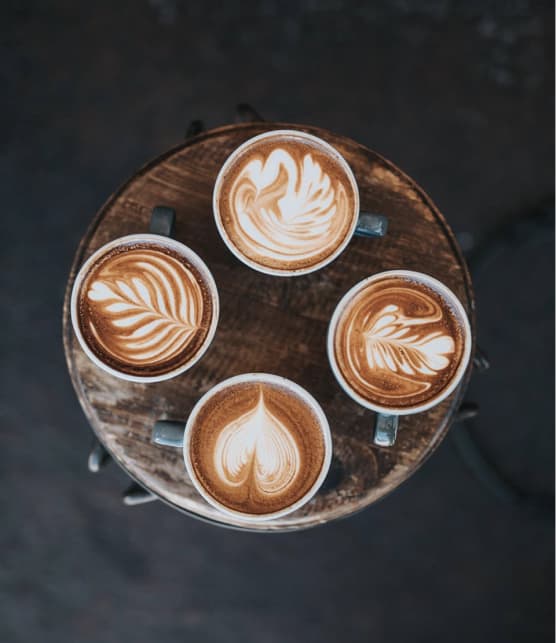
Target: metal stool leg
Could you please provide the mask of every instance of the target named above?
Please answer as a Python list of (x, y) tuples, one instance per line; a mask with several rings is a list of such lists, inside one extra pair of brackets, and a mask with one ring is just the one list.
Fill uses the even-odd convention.
[(479, 414), (479, 407), (476, 403), (472, 402), (464, 401), (460, 406), (453, 421), (455, 425), (457, 423), (474, 418)]
[(236, 108), (236, 113), (235, 122), (239, 123), (246, 122), (261, 122), (265, 119), (250, 105), (246, 103), (239, 103)]
[(98, 440), (94, 439), (88, 458), (88, 468), (90, 472), (95, 473), (99, 472), (101, 468), (105, 466), (111, 460), (111, 456), (101, 443)]
[(189, 125), (186, 131), (185, 138), (188, 139), (195, 136), (205, 130), (204, 126), (203, 121), (199, 120), (192, 120)]
[(150, 502), (158, 499), (155, 495), (145, 489), (137, 483), (133, 482), (124, 493), (122, 497), (123, 503), (128, 506), (133, 506)]
[(485, 352), (478, 346), (476, 346), (475, 354), (473, 360), (473, 364), (479, 372), (484, 372), (490, 368), (490, 362)]

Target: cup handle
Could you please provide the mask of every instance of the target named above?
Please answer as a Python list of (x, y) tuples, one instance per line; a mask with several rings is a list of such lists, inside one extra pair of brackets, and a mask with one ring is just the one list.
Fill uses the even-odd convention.
[(386, 235), (388, 226), (388, 217), (382, 215), (364, 212), (360, 212), (355, 232), (355, 236), (380, 238)]
[(151, 440), (154, 444), (177, 448), (183, 448), (184, 440), (185, 423), (176, 421), (164, 420), (158, 420), (154, 425), (152, 431)]
[(376, 417), (374, 436), (374, 444), (383, 447), (389, 447), (394, 445), (396, 439), (399, 423), (399, 417), (395, 415), (389, 415), (378, 413)]
[(155, 206), (152, 211), (149, 229), (150, 233), (157, 234), (162, 236), (173, 237), (174, 235), (175, 221), (175, 210), (166, 206)]

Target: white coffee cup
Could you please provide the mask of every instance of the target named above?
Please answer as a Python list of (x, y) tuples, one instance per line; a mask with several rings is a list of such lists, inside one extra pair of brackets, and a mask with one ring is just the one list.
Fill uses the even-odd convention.
[[(170, 208), (158, 207), (153, 210), (151, 229), (157, 233), (143, 233), (128, 235), (113, 240), (104, 245), (92, 254), (81, 267), (74, 281), (70, 302), (70, 308), (72, 327), (81, 347), (90, 360), (97, 366), (106, 372), (118, 378), (132, 382), (149, 383), (167, 380), (175, 377), (186, 371), (201, 359), (213, 340), (218, 323), (219, 313), (219, 300), (217, 286), (209, 269), (201, 258), (189, 247), (169, 236), (173, 227), (175, 213)], [(133, 375), (117, 369), (106, 363), (95, 354), (88, 344), (80, 327), (78, 311), (80, 291), (82, 283), (95, 263), (105, 254), (116, 248), (127, 245), (132, 246), (137, 243), (151, 243), (156, 246), (163, 246), (183, 257), (194, 266), (210, 291), (212, 310), (212, 316), (209, 329), (201, 345), (192, 357), (172, 370), (156, 375)]]
[[(392, 446), (396, 438), (400, 416), (423, 412), (437, 405), (449, 396), (460, 383), (468, 367), (472, 345), (472, 335), (467, 313), (457, 296), (443, 283), (427, 274), (408, 270), (391, 270), (375, 274), (354, 285), (339, 301), (330, 320), (327, 338), (327, 350), (329, 362), (334, 375), (342, 389), (359, 404), (377, 413), (374, 442), (380, 446)], [(384, 406), (365, 399), (351, 386), (342, 373), (337, 362), (334, 345), (338, 324), (346, 307), (358, 293), (372, 283), (387, 277), (401, 277), (423, 284), (439, 295), (454, 312), (463, 334), (463, 349), (459, 363), (448, 385), (427, 401), (411, 407)]]
[[(185, 425), (179, 422), (161, 420), (156, 423), (152, 432), (152, 440), (155, 444), (182, 449), (185, 468), (196, 490), (208, 503), (224, 515), (250, 523), (257, 523), (283, 517), (297, 510), (311, 500), (323, 483), (329, 470), (333, 449), (331, 433), (326, 416), (317, 400), (306, 390), (291, 380), (276, 375), (265, 373), (248, 373), (229, 378), (214, 386), (197, 401)], [(265, 514), (252, 514), (234, 510), (224, 505), (207, 492), (197, 475), (191, 459), (190, 446), (192, 432), (197, 416), (214, 395), (232, 386), (244, 383), (266, 383), (283, 388), (307, 404), (317, 419), (322, 435), (324, 447), (324, 455), (319, 474), (310, 488), (305, 494), (293, 503), (277, 511)]]
[[(381, 237), (386, 234), (388, 223), (387, 217), (383, 215), (360, 212), (359, 193), (357, 182), (349, 164), (336, 148), (320, 138), (299, 130), (290, 130), (285, 129), (269, 131), (251, 138), (236, 148), (226, 160), (219, 172), (216, 179), (213, 192), (213, 209), (215, 221), (219, 234), (230, 251), (243, 263), (253, 269), (266, 274), (277, 276), (299, 276), (319, 270), (335, 260), (345, 249), (354, 235), (366, 237)], [(253, 145), (261, 142), (285, 137), (307, 143), (312, 146), (316, 146), (322, 150), (341, 168), (350, 183), (354, 197), (352, 220), (348, 233), (343, 240), (332, 253), (316, 263), (305, 268), (289, 270), (273, 268), (254, 261), (243, 253), (234, 243), (230, 237), (223, 223), (220, 205), (220, 196), (222, 185), (225, 180), (230, 169), (234, 164), (237, 158)]]

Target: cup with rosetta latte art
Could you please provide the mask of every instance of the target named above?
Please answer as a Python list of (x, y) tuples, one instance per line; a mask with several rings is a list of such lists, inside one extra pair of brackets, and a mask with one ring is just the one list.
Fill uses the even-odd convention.
[(200, 359), (209, 346), (215, 334), (219, 313), (219, 300), (216, 285), (209, 269), (199, 256), (187, 246), (167, 236), (173, 224), (174, 212), (167, 207), (154, 208), (150, 233), (128, 235), (109, 242), (96, 251), (81, 267), (74, 282), (71, 297), (71, 319), (75, 334), (84, 352), (98, 366), (114, 376), (130, 381), (147, 383), (165, 380), (183, 373)]
[(326, 477), (332, 456), (332, 440), (326, 416), (318, 403), (306, 390), (290, 380), (267, 373), (249, 373), (227, 379), (212, 388), (197, 403), (185, 424), (161, 420), (154, 425), (152, 438), (154, 443), (182, 449), (186, 471), (196, 489), (208, 503), (225, 515), (248, 522), (257, 522), (279, 518), (300, 508), (314, 496)]
[(217, 177), (213, 193), (213, 207), (216, 225), (223, 240), (234, 255), (249, 267), (264, 273), (280, 276), (296, 276), (309, 273), (324, 267), (340, 255), (355, 234), (370, 237), (381, 237), (386, 233), (387, 221), (386, 216), (360, 212), (358, 186), (352, 170), (341, 154), (334, 147), (318, 137), (296, 130), (274, 130), (251, 138), (236, 149), (226, 160)]
[(347, 394), (360, 404), (376, 412), (375, 443), (380, 446), (390, 446), (395, 443), (400, 416), (425, 411), (438, 404), (454, 391), (464, 375), (470, 359), (472, 339), (469, 321), (463, 306), (454, 293), (441, 282), (426, 274), (405, 270), (393, 270), (374, 275), (360, 282), (347, 292), (336, 307), (329, 326), (327, 346), (330, 364), (336, 379)]

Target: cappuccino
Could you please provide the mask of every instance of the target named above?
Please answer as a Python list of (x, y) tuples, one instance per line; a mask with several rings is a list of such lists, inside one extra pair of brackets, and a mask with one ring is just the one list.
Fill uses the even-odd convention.
[(429, 276), (408, 271), (392, 271), (376, 275), (358, 284), (345, 296), (336, 309), (329, 330), (329, 356), (334, 372), (340, 383), (352, 397), (364, 405), (375, 410), (393, 414), (413, 413), (428, 408), (442, 400), (455, 388), (467, 366), (470, 352), (470, 329), (465, 311), (453, 293), (441, 283)]
[(328, 469), (331, 452), (330, 435), (326, 418), (315, 400), (303, 389), (283, 378), (264, 374), (252, 374), (229, 379), (217, 386), (201, 399), (190, 417), (186, 431), (187, 436), (184, 451), (189, 472), (201, 492), (209, 502), (230, 512), (263, 519), (286, 513), (306, 502), (320, 485)]
[(109, 244), (96, 253), (82, 269), (74, 287), (72, 312), (78, 337), (86, 351), (98, 364), (116, 375), (141, 381), (166, 378), (184, 370), (194, 363), (210, 343), (218, 315), (218, 300), (215, 286), (209, 271), (197, 255), (178, 242), (153, 235), (130, 235)]
[(305, 274), (324, 266), (340, 254), (352, 237), (358, 220), (359, 208), (358, 189), (353, 174), (346, 161), (332, 146), (317, 137), (294, 130), (278, 130), (259, 135), (243, 144), (228, 158), (217, 178), (214, 191), (213, 203), (216, 222), (223, 239), (234, 254), (246, 264), (262, 272), (279, 275)]

